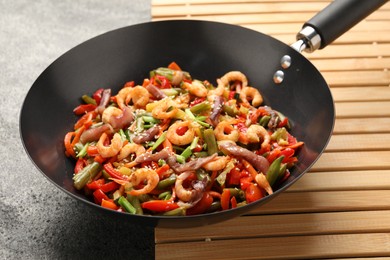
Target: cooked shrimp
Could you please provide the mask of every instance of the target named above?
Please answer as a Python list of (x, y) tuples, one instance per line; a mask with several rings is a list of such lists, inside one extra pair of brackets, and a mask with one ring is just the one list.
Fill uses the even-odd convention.
[(152, 112), (152, 116), (155, 118), (160, 119), (167, 119), (171, 118), (175, 115), (178, 110), (178, 108), (174, 106), (175, 103), (169, 98), (165, 98), (157, 102), (159, 103), (153, 108)]
[(182, 87), (185, 89), (186, 89), (192, 94), (198, 97), (206, 97), (208, 93), (207, 89), (206, 88), (200, 81), (196, 80), (192, 81), (192, 83), (184, 82), (183, 83)]
[(207, 97), (209, 102), (213, 102), (214, 101), (216, 96), (221, 96), (223, 95), (225, 90), (225, 86), (222, 82), (221, 79), (217, 79), (217, 82), (218, 84), (216, 88), (209, 91)]
[(175, 184), (175, 191), (176, 195), (181, 201), (188, 202), (193, 202), (199, 200), (203, 195), (204, 190), (206, 186), (207, 185), (203, 182), (197, 182), (192, 184), (192, 186), (187, 189), (183, 187), (183, 182), (194, 172), (190, 171), (186, 171), (188, 172), (184, 172), (177, 177)]
[(254, 143), (260, 142), (260, 138), (258, 137), (262, 137), (263, 141), (261, 145), (262, 148), (264, 148), (268, 146), (270, 142), (271, 138), (271, 137), (267, 130), (263, 127), (259, 125), (251, 125), (247, 130), (247, 137), (249, 141), (249, 142)]
[(116, 155), (120, 152), (121, 149), (123, 144), (121, 136), (117, 133), (115, 133), (111, 141), (111, 143), (109, 146), (105, 146), (104, 143), (108, 137), (106, 133), (103, 133), (100, 138), (96, 146), (97, 146), (97, 149), (100, 155), (105, 158), (112, 157)]
[(141, 145), (134, 143), (129, 143), (122, 147), (122, 148), (119, 153), (117, 158), (120, 161), (124, 159), (130, 155), (131, 154), (135, 153), (135, 154), (137, 157), (144, 153), (145, 153), (145, 148)]
[(263, 173), (260, 173), (255, 176), (255, 180), (258, 185), (265, 190), (268, 194), (272, 194), (273, 192), (273, 190), (268, 181)]
[(226, 73), (221, 79), (222, 85), (227, 86), (230, 82), (235, 81), (240, 81), (242, 85), (240, 86), (243, 88), (247, 87), (248, 81), (245, 75), (239, 71), (233, 71)]
[(240, 98), (243, 102), (248, 103), (250, 103), (249, 101), (251, 101), (251, 103), (254, 107), (257, 107), (261, 105), (263, 101), (263, 99), (258, 89), (252, 87), (246, 86), (248, 87), (243, 88), (240, 93)]
[(110, 123), (111, 119), (111, 118), (116, 117), (122, 114), (123, 112), (122, 110), (116, 107), (111, 106), (104, 109), (104, 110), (102, 114), (102, 121), (105, 123)]
[(187, 108), (190, 102), (190, 96), (187, 92), (186, 94), (182, 94), (177, 96), (173, 101), (175, 102), (175, 107), (180, 108)]
[(131, 87), (126, 87), (120, 90), (116, 97), (117, 98), (117, 102), (119, 107), (122, 108), (132, 101), (134, 107), (137, 108), (143, 108), (148, 104), (149, 100), (149, 92), (144, 87), (140, 86), (137, 86), (133, 88)]
[(143, 188), (139, 189), (134, 189), (130, 191), (130, 195), (137, 196), (142, 194), (146, 194), (150, 192), (154, 189), (155, 189), (159, 181), (159, 176), (155, 170), (147, 168), (140, 168), (131, 174), (130, 179), (129, 179), (133, 186), (133, 187), (139, 184), (143, 181), (146, 181), (147, 183)]
[(228, 156), (217, 156), (216, 158), (211, 161), (207, 163), (202, 166), (205, 170), (212, 171), (217, 171), (221, 170), (225, 168), (230, 159)]
[[(166, 136), (171, 143), (179, 146), (188, 144), (192, 142), (195, 136), (195, 131), (193, 127), (191, 126), (191, 122), (189, 121), (177, 121), (168, 128)], [(182, 128), (187, 128), (185, 133), (181, 135), (177, 133), (178, 129), (184, 127)]]
[(237, 129), (234, 128), (232, 124), (236, 123), (238, 121), (236, 120), (231, 120), (227, 121), (223, 121), (219, 123), (218, 124), (214, 130), (214, 132), (215, 136), (218, 141), (227, 140), (229, 140), (235, 142), (237, 141), (239, 137), (239, 133)]

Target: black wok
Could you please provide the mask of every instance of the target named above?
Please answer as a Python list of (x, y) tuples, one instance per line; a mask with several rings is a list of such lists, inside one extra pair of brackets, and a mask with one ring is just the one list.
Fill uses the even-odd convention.
[[(109, 32), (87, 41), (72, 49), (53, 62), (36, 80), (27, 94), (20, 115), (20, 126), (21, 138), (28, 154), (35, 165), (48, 179), (64, 192), (102, 212), (139, 224), (179, 227), (207, 224), (228, 219), (242, 214), (269, 201), (291, 185), (311, 168), (326, 147), (332, 133), (335, 117), (334, 104), (328, 85), (317, 69), (296, 50), (266, 35), (237, 26), (220, 23), (200, 21), (166, 21), (140, 24), (119, 29)], [(72, 180), (74, 161), (64, 156), (63, 137), (72, 127), (76, 119), (71, 110), (80, 103), (80, 97), (85, 93), (91, 94), (98, 88), (111, 88), (115, 94), (126, 81), (133, 80), (140, 84), (151, 69), (168, 65), (171, 61), (175, 61), (195, 78), (213, 81), (232, 70), (239, 70), (246, 74), (251, 85), (259, 88), (264, 98), (265, 104), (285, 114), (293, 123), (292, 134), (306, 143), (299, 153), (299, 163), (292, 171), (290, 177), (277, 189), (275, 193), (247, 206), (226, 211), (196, 216), (174, 217), (150, 216), (140, 216), (111, 211), (100, 207), (74, 188)], [(308, 23), (323, 37), (318, 45), (318, 35), (304, 35), (307, 39), (297, 42), (297, 49), (324, 47), (357, 22), (387, 1), (352, 1), (340, 0), (336, 7), (347, 3), (347, 8), (356, 8), (350, 13), (343, 10), (336, 15), (334, 8), (329, 8)], [(288, 69), (281, 69), (280, 57), (288, 54), (293, 61)], [(273, 80), (274, 73), (280, 69), (286, 73), (283, 82), (276, 85)], [(337, 21), (337, 28), (329, 27), (329, 21), (333, 22)]]

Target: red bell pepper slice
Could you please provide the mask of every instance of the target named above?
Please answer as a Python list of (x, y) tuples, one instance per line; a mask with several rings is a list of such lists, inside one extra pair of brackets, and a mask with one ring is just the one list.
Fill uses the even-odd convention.
[(101, 188), (104, 183), (105, 185), (105, 180), (106, 179), (102, 178), (97, 180), (90, 182), (92, 183), (89, 183), (85, 186), (88, 186), (86, 187), (92, 190), (96, 190)]
[(237, 206), (237, 201), (235, 196), (233, 196), (230, 200), (231, 206), (232, 208), (236, 208)]
[(118, 171), (114, 169), (111, 163), (107, 163), (103, 165), (103, 168), (110, 176), (111, 177), (115, 179), (126, 180), (128, 179), (124, 176)]
[(96, 90), (92, 96), (95, 100), (97, 105), (98, 104), (99, 106), (102, 96), (102, 94), (104, 90), (105, 89), (101, 88), (97, 90)]
[(151, 200), (149, 201), (143, 202), (141, 205), (142, 208), (157, 212), (164, 212), (169, 211), (175, 209), (179, 207), (178, 204), (170, 200)]
[(108, 200), (109, 200), (108, 196), (100, 189), (98, 189), (94, 191), (93, 194), (94, 199), (97, 204), (101, 205), (103, 199)]
[(91, 111), (95, 110), (97, 106), (93, 104), (83, 104), (78, 106), (72, 111), (77, 115), (81, 115)]
[(250, 203), (258, 200), (261, 199), (264, 195), (260, 188), (258, 186), (253, 183), (251, 183), (247, 188), (245, 191), (246, 199), (247, 203)]
[(221, 196), (221, 206), (222, 210), (226, 210), (229, 209), (230, 203), (230, 196), (231, 198), (230, 190), (228, 189), (224, 189)]
[(102, 207), (114, 210), (118, 210), (119, 207), (111, 200), (102, 199), (101, 205)]
[(85, 162), (84, 159), (78, 159), (75, 165), (74, 169), (74, 173), (76, 174), (81, 171), (84, 167), (85, 166)]
[(213, 197), (211, 196), (209, 192), (205, 192), (202, 197), (200, 201), (191, 208), (190, 208), (186, 210), (186, 215), (195, 215), (204, 213), (207, 209), (209, 209), (213, 201)]
[(240, 180), (240, 188), (245, 191), (253, 181), (254, 180), (252, 176), (248, 176), (246, 177), (242, 177)]
[(108, 182), (102, 185), (101, 185), (100, 189), (104, 192), (106, 193), (119, 189), (120, 185), (117, 183), (113, 181), (109, 182)]

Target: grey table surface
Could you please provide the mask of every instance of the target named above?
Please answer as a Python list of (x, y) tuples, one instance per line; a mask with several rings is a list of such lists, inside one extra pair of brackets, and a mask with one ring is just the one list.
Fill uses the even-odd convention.
[(0, 259), (105, 259), (109, 258), (136, 259), (148, 259), (153, 257), (154, 250), (153, 237), (153, 228), (138, 226), (101, 215), (97, 211), (78, 202), (58, 189), (43, 176), (30, 160), (24, 150), (19, 133), (19, 115), (26, 94), (37, 77), (58, 57), (70, 49), (86, 40), (108, 31), (133, 24), (150, 21), (150, 0), (78, 0), (38, 0), (34, 1), (24, 0), (0, 0), (0, 153)]

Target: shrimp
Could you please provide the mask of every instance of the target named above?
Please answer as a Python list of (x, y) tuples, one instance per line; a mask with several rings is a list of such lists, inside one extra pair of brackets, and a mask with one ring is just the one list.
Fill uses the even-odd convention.
[(247, 135), (249, 142), (254, 143), (260, 142), (260, 140), (259, 136), (261, 136), (263, 140), (262, 145), (261, 143), (261, 148), (265, 148), (269, 145), (271, 138), (271, 137), (267, 130), (263, 127), (259, 125), (251, 125), (247, 130)]
[(202, 166), (205, 170), (212, 171), (217, 171), (221, 170), (225, 168), (230, 159), (228, 156), (217, 156), (211, 161), (207, 163)]
[(111, 106), (104, 109), (104, 110), (102, 114), (102, 119), (103, 123), (110, 123), (112, 118), (112, 117), (116, 117), (120, 116), (123, 112), (122, 110), (116, 107)]
[(155, 170), (147, 168), (141, 168), (136, 170), (136, 171), (132, 173), (129, 180), (133, 186), (135, 186), (139, 184), (143, 181), (147, 181), (147, 183), (143, 188), (139, 189), (134, 189), (130, 191), (130, 195), (137, 196), (142, 194), (146, 194), (150, 192), (154, 189), (155, 189), (159, 181), (159, 176), (157, 172)]
[(237, 129), (236, 129), (231, 125), (237, 122), (237, 120), (230, 120), (228, 121), (223, 121), (219, 123), (218, 124), (214, 130), (214, 132), (215, 136), (218, 141), (227, 140), (233, 141), (234, 142), (238, 141), (239, 137), (239, 133)]
[(207, 89), (206, 88), (200, 81), (196, 80), (195, 80), (191, 82), (193, 83), (183, 82), (183, 88), (186, 89), (192, 94), (198, 97), (206, 97), (208, 93)]
[[(193, 127), (191, 126), (191, 122), (189, 121), (177, 121), (168, 128), (166, 137), (167, 137), (170, 142), (174, 144), (179, 146), (188, 144), (192, 142), (195, 136), (195, 131)], [(177, 132), (179, 128), (187, 128), (185, 133), (181, 135), (177, 133)]]
[(186, 94), (182, 94), (178, 96), (173, 100), (175, 103), (175, 107), (180, 108), (187, 108), (190, 102), (190, 96), (187, 92)]
[(263, 101), (263, 99), (258, 89), (248, 86), (244, 88), (243, 88), (240, 93), (240, 99), (245, 103), (249, 103), (250, 100), (252, 104), (255, 107), (257, 107), (261, 105)]
[(96, 146), (97, 146), (97, 149), (100, 155), (105, 158), (112, 157), (116, 155), (120, 152), (121, 149), (123, 144), (121, 136), (117, 133), (115, 133), (111, 141), (111, 143), (109, 146), (105, 146), (104, 143), (108, 137), (106, 133), (103, 133), (100, 137), (98, 142)]
[(117, 158), (120, 161), (124, 159), (130, 155), (130, 154), (135, 153), (137, 157), (144, 153), (145, 153), (145, 148), (141, 145), (133, 143), (129, 143), (122, 147), (122, 148), (119, 153)]
[(178, 108), (174, 106), (176, 104), (169, 98), (165, 98), (161, 100), (160, 100), (152, 110), (152, 115), (154, 118), (161, 119), (167, 119), (171, 118), (175, 115), (178, 110)]
[(248, 85), (248, 81), (245, 75), (239, 71), (231, 71), (227, 73), (221, 78), (221, 83), (225, 86), (227, 86), (230, 82), (235, 81), (240, 81), (242, 85), (240, 86), (243, 88), (244, 88)]
[(273, 193), (273, 190), (268, 181), (263, 173), (259, 173), (255, 176), (255, 180), (258, 185), (262, 188), (270, 195)]
[(149, 100), (149, 92), (144, 87), (140, 86), (137, 86), (133, 88), (129, 87), (126, 87), (120, 90), (116, 97), (117, 99), (118, 106), (121, 108), (125, 107), (131, 100), (133, 103), (134, 107), (139, 108), (143, 108), (148, 104)]
[(181, 201), (188, 202), (192, 202), (199, 201), (200, 197), (201, 199), (206, 186), (206, 183), (201, 181), (195, 182), (192, 183), (191, 187), (187, 189), (183, 187), (183, 182), (194, 172), (190, 171), (185, 171), (187, 172), (184, 172), (178, 176), (175, 182), (175, 191), (176, 195)]
[(221, 96), (223, 95), (225, 90), (225, 86), (222, 82), (221, 79), (217, 79), (217, 82), (218, 84), (216, 88), (212, 90), (208, 91), (208, 93), (207, 98), (209, 102), (213, 102), (214, 101), (216, 96)]

